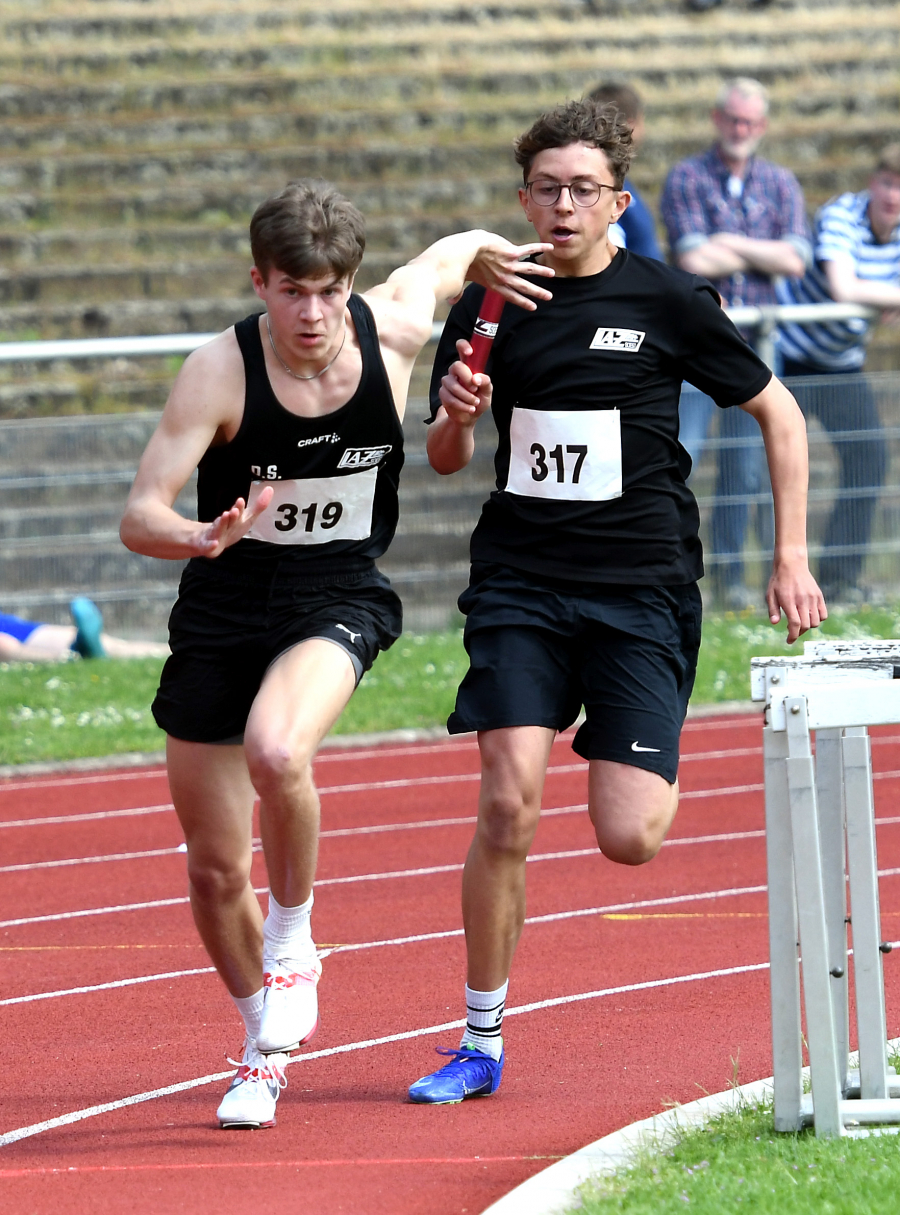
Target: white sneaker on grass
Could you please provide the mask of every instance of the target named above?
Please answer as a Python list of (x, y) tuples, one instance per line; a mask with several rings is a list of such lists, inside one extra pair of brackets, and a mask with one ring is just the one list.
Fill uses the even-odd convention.
[(287, 1084), (285, 1073), (288, 1057), (284, 1054), (262, 1054), (253, 1040), (248, 1038), (245, 1043), (243, 1058), (233, 1079), (217, 1110), (217, 1118), (222, 1128), (243, 1128), (256, 1129), (274, 1126), (276, 1122), (275, 1111), (278, 1097)]
[(264, 960), (264, 985), (266, 989), (265, 1000), (257, 1042), (258, 1048), (264, 1053), (291, 1051), (311, 1040), (318, 1026), (317, 986), (323, 969), (317, 956), (304, 964), (290, 959)]

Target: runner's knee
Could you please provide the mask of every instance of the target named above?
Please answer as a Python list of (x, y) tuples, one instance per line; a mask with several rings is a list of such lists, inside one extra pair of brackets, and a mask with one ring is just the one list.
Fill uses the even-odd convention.
[(191, 887), (195, 895), (205, 902), (224, 903), (238, 898), (245, 890), (250, 879), (252, 851), (246, 855), (232, 857), (221, 854), (194, 854), (188, 849), (188, 874)]
[(483, 797), (479, 812), (478, 833), (481, 842), (490, 852), (526, 856), (535, 832), (539, 812), (527, 804), (518, 791), (494, 793)]
[(625, 801), (613, 798), (603, 799), (591, 805), (590, 812), (598, 844), (604, 856), (617, 863), (635, 866), (642, 865), (653, 859), (661, 848), (677, 807), (677, 787), (660, 781), (661, 787), (641, 803), (632, 797)]
[(272, 739), (255, 740), (245, 737), (245, 755), (251, 782), (262, 799), (267, 800), (284, 792), (286, 788), (294, 788), (299, 784), (311, 782), (311, 750), (301, 742)]

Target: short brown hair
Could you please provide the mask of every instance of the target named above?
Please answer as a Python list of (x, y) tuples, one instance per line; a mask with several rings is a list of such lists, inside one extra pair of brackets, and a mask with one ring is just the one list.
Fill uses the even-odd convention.
[(543, 114), (514, 144), (516, 162), (523, 168), (524, 179), (527, 183), (533, 160), (542, 151), (582, 143), (596, 147), (605, 153), (614, 177), (616, 189), (621, 189), (633, 155), (632, 133), (618, 107), (613, 104), (603, 104), (587, 99), (565, 103)]
[(266, 281), (272, 269), (277, 269), (295, 279), (318, 279), (332, 274), (339, 278), (353, 277), (361, 261), (365, 247), (365, 221), (357, 208), (330, 183), (318, 180), (295, 180), (258, 206), (250, 222), (250, 243), (255, 266)]
[(894, 143), (884, 147), (879, 155), (875, 169), (876, 172), (885, 171), (900, 176), (900, 143)]
[(614, 104), (624, 116), (627, 122), (632, 126), (642, 116), (644, 108), (640, 96), (634, 88), (625, 82), (607, 82), (597, 85), (588, 95), (588, 99), (601, 104)]

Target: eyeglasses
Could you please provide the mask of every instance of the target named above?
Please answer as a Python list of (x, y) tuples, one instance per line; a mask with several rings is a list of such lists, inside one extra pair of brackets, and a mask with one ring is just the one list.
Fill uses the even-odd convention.
[(609, 189), (617, 193), (618, 187), (604, 183), (597, 183), (590, 180), (579, 180), (568, 183), (561, 183), (545, 179), (538, 179), (525, 184), (525, 189), (529, 192), (533, 202), (540, 206), (552, 206), (559, 200), (563, 189), (567, 189), (571, 200), (574, 205), (585, 208), (591, 207), (597, 203), (603, 189)]
[(721, 119), (733, 128), (743, 127), (752, 130), (761, 126), (764, 122), (764, 118), (750, 118), (739, 116), (724, 110), (717, 111)]

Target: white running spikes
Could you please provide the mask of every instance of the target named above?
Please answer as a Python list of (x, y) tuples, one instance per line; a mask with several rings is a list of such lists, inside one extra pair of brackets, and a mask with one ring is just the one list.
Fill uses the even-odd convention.
[(288, 1052), (309, 1041), (315, 1033), (318, 1026), (317, 987), (322, 970), (321, 961), (316, 957), (304, 964), (284, 959), (264, 962), (264, 984), (266, 992), (257, 1044), (262, 1053)]
[(262, 1054), (253, 1040), (248, 1038), (245, 1043), (243, 1058), (234, 1077), (217, 1110), (217, 1118), (222, 1128), (243, 1128), (256, 1129), (274, 1126), (276, 1122), (275, 1111), (278, 1097), (287, 1084), (285, 1073), (288, 1057), (284, 1054)]

